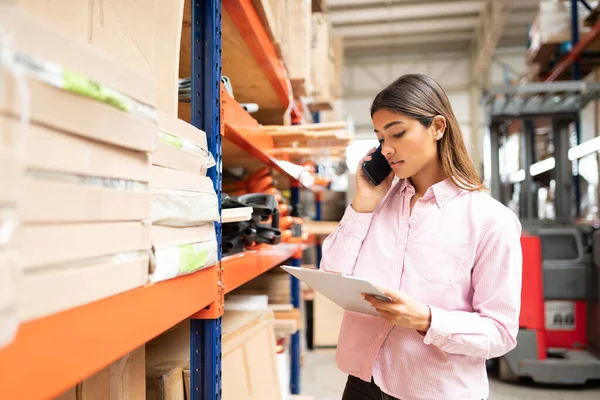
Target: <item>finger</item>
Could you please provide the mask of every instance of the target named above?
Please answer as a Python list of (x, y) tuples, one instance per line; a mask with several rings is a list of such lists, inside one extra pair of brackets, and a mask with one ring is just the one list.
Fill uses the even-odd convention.
[(382, 301), (371, 295), (366, 294), (368, 295), (364, 295), (365, 300), (369, 302), (371, 306), (378, 310), (393, 310), (395, 306), (395, 304), (391, 302)]
[(401, 296), (399, 291), (392, 289), (386, 288), (379, 286), (376, 285), (376, 288), (386, 296), (390, 298), (390, 300), (391, 298), (393, 303), (397, 303), (401, 300)]

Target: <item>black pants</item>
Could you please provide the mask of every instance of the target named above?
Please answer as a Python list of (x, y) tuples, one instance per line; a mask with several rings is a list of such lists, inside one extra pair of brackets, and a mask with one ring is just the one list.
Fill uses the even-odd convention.
[(382, 392), (380, 388), (372, 380), (370, 383), (349, 375), (342, 398), (342, 400), (399, 400)]

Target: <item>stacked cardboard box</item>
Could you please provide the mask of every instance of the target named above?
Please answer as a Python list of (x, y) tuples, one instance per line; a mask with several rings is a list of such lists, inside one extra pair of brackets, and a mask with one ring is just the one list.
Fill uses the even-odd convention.
[(25, 134), (24, 129), (10, 130), (3, 124), (3, 119), (0, 118), (0, 348), (13, 339), (18, 326), (17, 303), (17, 287), (20, 274), (15, 239), (18, 227), (18, 220), (17, 206), (19, 187), (22, 174), (22, 161), (19, 156), (19, 147), (23, 145)]
[(335, 71), (334, 58), (334, 50), (331, 35), (331, 25), (327, 14), (321, 13), (313, 13), (312, 16), (311, 79), (314, 89), (313, 96), (315, 99), (312, 107), (314, 111), (328, 110), (331, 109), (332, 91), (332, 77)]
[(182, 27), (184, 0), (63, 0), (57, 1), (19, 0), (25, 8), (71, 36), (78, 38), (118, 58), (123, 66), (129, 67), (141, 75), (155, 78), (158, 84), (157, 109), (172, 115), (177, 115), (178, 70), (180, 54), (179, 50)]
[(154, 150), (157, 134), (154, 82), (122, 66), (118, 60), (71, 37), (49, 27), (17, 7), (0, 4), (0, 25), (13, 44), (15, 57), (11, 60), (4, 59), (5, 64), (0, 73), (4, 85), (0, 89), (0, 122), (3, 132), (14, 135), (24, 129), (26, 135), (22, 151), (24, 174), (20, 180), (21, 193), (18, 199), (18, 210), (22, 228), (17, 238), (19, 256), (23, 270), (18, 296), (18, 312), (20, 320), (28, 320), (80, 305), (140, 286), (147, 282), (150, 244), (149, 212), (151, 199), (148, 184), (152, 172), (148, 154)]
[(65, 392), (54, 400), (142, 400), (146, 399), (145, 370), (145, 347), (141, 346), (121, 358), (95, 374)]
[(208, 150), (206, 133), (183, 121), (164, 113), (159, 113), (159, 142), (157, 151), (152, 155), (153, 172), (151, 184), (152, 198), (151, 215), (152, 225), (152, 243), (154, 250), (151, 281), (155, 282), (167, 279), (213, 265), (217, 262), (218, 247), (213, 223), (219, 220), (218, 201), (212, 182), (206, 175), (207, 169), (214, 164), (214, 159)]
[[(279, 377), (274, 324), (274, 312), (268, 309), (253, 311), (226, 311), (222, 319), (222, 364), (221, 368), (222, 400), (282, 400), (281, 382)], [(147, 399), (158, 400), (177, 400), (190, 399), (189, 371), (190, 367), (190, 321), (186, 320), (146, 344), (146, 371)]]

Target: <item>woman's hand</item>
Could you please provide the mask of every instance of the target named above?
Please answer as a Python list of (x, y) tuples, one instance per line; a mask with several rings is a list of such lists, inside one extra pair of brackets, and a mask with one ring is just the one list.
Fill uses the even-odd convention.
[(431, 320), (431, 311), (428, 306), (419, 302), (407, 294), (402, 292), (378, 287), (379, 290), (392, 300), (389, 302), (382, 301), (371, 295), (362, 295), (378, 312), (382, 317), (392, 324), (403, 328), (414, 329), (423, 333), (429, 329)]
[(362, 169), (362, 164), (366, 161), (371, 161), (371, 155), (376, 149), (372, 148), (364, 158), (360, 160), (356, 175), (357, 192), (352, 202), (352, 206), (355, 211), (359, 213), (368, 213), (372, 212), (391, 187), (394, 175), (393, 170), (389, 175), (381, 184), (377, 186), (373, 185)]

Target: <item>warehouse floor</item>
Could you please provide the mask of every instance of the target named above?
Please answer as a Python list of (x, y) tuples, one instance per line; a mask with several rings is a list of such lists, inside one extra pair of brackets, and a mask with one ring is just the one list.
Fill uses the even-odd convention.
[[(340, 400), (344, 385), (347, 377), (337, 369), (335, 362), (335, 350), (318, 350), (313, 352), (308, 352), (302, 370), (302, 386), (301, 390), (303, 394), (314, 396), (315, 400)], [(529, 384), (508, 384), (500, 382), (490, 376), (490, 395), (489, 400), (531, 400), (535, 399), (554, 400), (600, 400), (600, 383), (574, 389), (555, 389)]]

